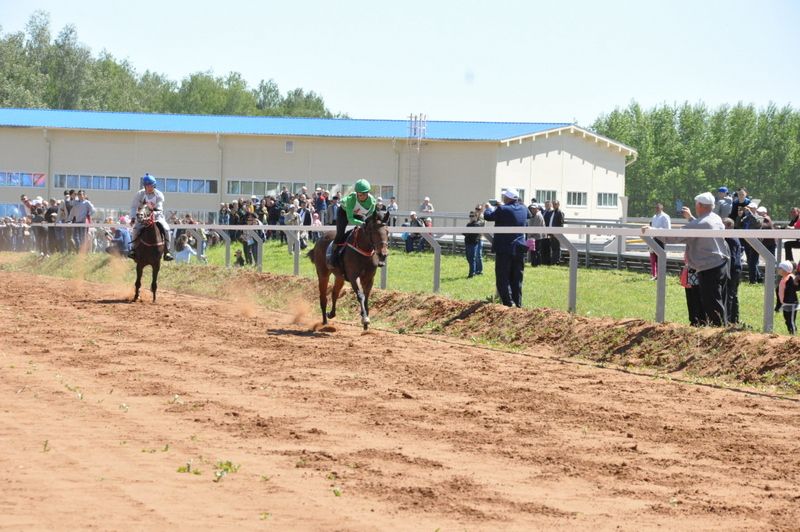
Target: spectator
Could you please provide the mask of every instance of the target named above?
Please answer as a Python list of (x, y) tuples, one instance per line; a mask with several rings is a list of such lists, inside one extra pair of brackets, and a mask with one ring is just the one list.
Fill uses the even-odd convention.
[(418, 210), (423, 213), (433, 213), (434, 211), (434, 206), (430, 203), (430, 198), (426, 196), (423, 201)]
[(733, 199), (729, 193), (728, 188), (722, 185), (717, 192), (717, 200), (713, 212), (723, 219), (731, 215)]
[[(735, 227), (738, 229), (761, 229), (762, 222), (762, 218), (757, 212), (756, 206), (752, 204), (748, 201), (747, 205), (738, 207), (738, 217), (735, 221)], [(748, 266), (748, 279), (750, 284), (755, 284), (763, 281), (763, 277), (758, 267), (760, 257), (758, 252), (745, 240), (742, 242)]]
[(337, 217), (339, 212), (339, 197), (340, 196), (336, 195), (332, 197), (327, 209), (326, 224), (331, 225), (336, 225), (337, 221)]
[[(405, 249), (406, 253), (414, 251), (421, 251), (421, 242), (424, 240), (420, 233), (408, 233), (405, 243)], [(417, 217), (417, 213), (414, 211), (410, 211), (410, 218), (408, 222), (408, 227), (424, 227), (424, 222)]]
[(130, 251), (131, 245), (131, 237), (127, 227), (130, 222), (129, 218), (126, 216), (120, 216), (119, 221), (120, 225), (115, 228), (108, 246), (106, 252), (116, 256), (126, 257)]
[(197, 255), (196, 251), (189, 245), (189, 237), (186, 233), (182, 234), (176, 239), (175, 248), (176, 253), (174, 258), (176, 263), (190, 263), (191, 257)]
[[(700, 238), (686, 237), (664, 237), (665, 243), (685, 243), (688, 268), (697, 272), (704, 323), (720, 326), (727, 325), (727, 310), (728, 248), (723, 235), (715, 237)], [(682, 215), (690, 222), (682, 227), (688, 230), (704, 229), (709, 230), (724, 230), (724, 225), (719, 216), (712, 212), (715, 202), (713, 195), (707, 192), (695, 197), (695, 206), (697, 217), (692, 216), (691, 209), (683, 206)], [(646, 235), (647, 227), (642, 227), (642, 233)]]
[[(256, 263), (257, 244), (256, 235), (263, 240), (264, 236), (262, 232), (258, 230), (245, 230), (242, 235), (242, 242), (244, 246), (244, 253), (246, 262), (248, 265)], [(246, 215), (246, 225), (262, 225), (256, 214), (251, 212)]]
[[(496, 256), (495, 263), (496, 285), (502, 303), (506, 306), (522, 307), (522, 294), (523, 276), (526, 246), (524, 233), (496, 234), (493, 241), (493, 249)], [(527, 222), (527, 209), (518, 200), (518, 195), (515, 189), (506, 189), (502, 196), (503, 205), (499, 205), (494, 208), (488, 203), (484, 206), (484, 219), (488, 221), (494, 221), (496, 227), (525, 227)]]
[[(294, 205), (290, 205), (287, 212), (285, 210), (284, 219), (284, 225), (289, 226), (300, 226), (300, 220)], [(293, 254), (295, 245), (300, 243), (299, 242), (300, 231), (285, 231), (287, 247), (289, 254)]]
[(324, 225), (326, 220), (328, 203), (327, 196), (321, 188), (317, 188), (314, 195), (314, 208), (320, 220), (320, 224)]
[(798, 306), (797, 287), (795, 275), (793, 275), (794, 265), (788, 261), (783, 261), (778, 265), (777, 270), (781, 278), (776, 289), (776, 303), (775, 312), (782, 311), (787, 328), (790, 335), (796, 334), (796, 317)]
[[(770, 230), (774, 229), (772, 220), (768, 213), (768, 209), (764, 205), (759, 205), (756, 210), (757, 215), (761, 218), (761, 230)], [(775, 257), (775, 253), (777, 245), (774, 238), (762, 238), (760, 240), (771, 254)]]
[[(97, 212), (92, 203), (86, 197), (84, 190), (78, 190), (78, 198), (73, 204), (70, 213), (70, 220), (74, 223), (91, 223), (91, 217)], [(83, 250), (88, 233), (88, 228), (76, 228), (73, 233), (73, 237), (75, 242), (75, 247), (79, 250)]]
[[(785, 257), (789, 261), (794, 261), (792, 249), (800, 248), (800, 239), (795, 239), (793, 240), (788, 240), (784, 243)], [(796, 207), (792, 207), (790, 211), (790, 219), (787, 228), (800, 229), (800, 208)]]
[[(564, 217), (563, 213), (560, 209), (560, 202), (556, 200), (552, 200), (552, 210), (543, 214), (546, 227), (563, 227), (564, 223)], [(548, 261), (544, 264), (556, 265), (560, 263), (560, 242), (555, 234), (549, 234), (549, 253), (546, 253)]]
[[(742, 262), (741, 258), (743, 249), (741, 242), (738, 238), (726, 237), (725, 241), (728, 247), (730, 257), (729, 270), (729, 278), (727, 288), (727, 303), (726, 308), (728, 315), (728, 323), (733, 324), (739, 323), (739, 313), (738, 290), (741, 276), (742, 266)], [(734, 229), (734, 221), (729, 217), (722, 220), (726, 230)]]
[[(477, 233), (464, 234), (465, 249), (465, 253), (469, 268), (468, 278), (472, 278), (476, 275), (482, 275), (482, 243), (481, 234)], [(484, 227), (484, 222), (479, 219), (475, 211), (469, 212), (469, 221), (465, 227)]]
[(387, 210), (391, 213), (397, 212), (399, 209), (399, 205), (397, 204), (396, 197), (392, 196), (388, 205), (387, 206)]
[(316, 243), (319, 239), (321, 234), (319, 228), (323, 226), (319, 213), (315, 212), (312, 216), (312, 221), (311, 225), (314, 229), (310, 234), (311, 241)]
[(744, 212), (742, 209), (746, 207), (750, 204), (751, 200), (747, 194), (747, 190), (743, 188), (739, 188), (734, 194), (732, 201), (730, 217), (734, 220), (735, 227), (738, 227), (739, 219)]
[[(529, 238), (533, 239), (533, 245), (529, 252), (529, 259), (532, 267), (536, 267), (542, 264), (542, 249), (549, 244), (549, 239), (546, 234), (540, 233), (529, 234)], [(533, 201), (528, 208), (529, 212), (528, 227), (543, 227), (545, 223), (541, 205)]]
[[(671, 219), (663, 210), (663, 203), (656, 203), (655, 208), (655, 213), (649, 225), (655, 229), (671, 229)], [(655, 280), (658, 278), (657, 259), (656, 253), (650, 251), (651, 280)], [(663, 249), (666, 247), (662, 239), (654, 238), (655, 242)]]

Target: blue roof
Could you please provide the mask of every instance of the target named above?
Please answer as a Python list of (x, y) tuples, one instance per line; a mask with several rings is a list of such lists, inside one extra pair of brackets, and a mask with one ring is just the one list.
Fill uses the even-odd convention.
[[(326, 119), (318, 118), (221, 116), (203, 115), (183, 115), (30, 109), (0, 109), (0, 126), (29, 127), (43, 127), (57, 129), (72, 129), (219, 134), (369, 138), (406, 138), (409, 133), (409, 120)], [(536, 133), (571, 125), (566, 123), (461, 122), (452, 121), (428, 121), (425, 139), (438, 140), (497, 141)]]

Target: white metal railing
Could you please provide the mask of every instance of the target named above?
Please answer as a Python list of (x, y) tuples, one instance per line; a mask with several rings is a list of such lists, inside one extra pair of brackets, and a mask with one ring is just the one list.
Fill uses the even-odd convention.
[[(655, 237), (710, 238), (727, 237), (745, 239), (765, 261), (763, 332), (771, 332), (773, 328), (773, 318), (776, 258), (759, 240), (766, 238), (775, 239), (777, 243), (776, 250), (781, 249), (781, 239), (800, 239), (800, 231), (796, 229), (750, 230), (727, 230), (723, 232), (710, 230), (664, 229), (617, 227), (500, 227), (493, 226), (473, 227), (387, 227), (390, 233), (420, 234), (431, 246), (434, 252), (433, 291), (439, 292), (441, 271), (441, 246), (434, 236), (457, 234), (513, 234), (533, 232), (555, 236), (569, 253), (569, 272), (568, 309), (573, 314), (577, 308), (578, 249), (565, 235), (594, 235), (613, 236), (622, 239), (628, 237), (641, 238), (657, 256), (658, 267), (655, 321), (663, 322), (665, 318), (666, 294), (666, 251), (655, 243)], [(172, 230), (181, 229), (200, 237), (196, 230), (214, 230), (224, 239), (226, 247), (226, 267), (231, 265), (231, 240), (228, 231), (272, 231), (295, 232), (306, 231), (327, 232), (336, 230), (335, 226), (252, 225), (188, 224), (172, 226)], [(73, 229), (78, 227), (111, 229), (124, 225), (91, 223), (51, 224), (42, 223), (29, 225), (53, 228)], [(263, 272), (263, 240), (254, 233), (257, 244), (257, 270)], [(299, 240), (294, 243), (294, 275), (299, 275), (300, 249)], [(389, 260), (382, 270), (380, 288), (387, 288)]]

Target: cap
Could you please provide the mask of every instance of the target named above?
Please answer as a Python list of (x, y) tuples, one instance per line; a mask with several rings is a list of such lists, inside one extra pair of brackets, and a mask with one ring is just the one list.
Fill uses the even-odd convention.
[(777, 268), (778, 270), (782, 270), (788, 273), (792, 272), (794, 268), (791, 262), (787, 261), (783, 261), (778, 264)]
[(695, 202), (703, 205), (712, 206), (716, 203), (715, 202), (713, 195), (707, 192), (699, 195), (694, 198)]
[(508, 188), (503, 192), (503, 196), (509, 199), (516, 200), (519, 198), (517, 190), (512, 188)]
[(416, 216), (417, 213), (414, 211), (410, 211), (409, 215), (412, 216)]
[(759, 206), (756, 210), (757, 213), (762, 214), (767, 214), (768, 212), (767, 208), (763, 206)]
[(729, 191), (727, 187), (723, 186), (718, 188), (718, 192), (728, 193), (727, 192)]
[(424, 196), (424, 201), (430, 201), (430, 199), (427, 195), (425, 198)]

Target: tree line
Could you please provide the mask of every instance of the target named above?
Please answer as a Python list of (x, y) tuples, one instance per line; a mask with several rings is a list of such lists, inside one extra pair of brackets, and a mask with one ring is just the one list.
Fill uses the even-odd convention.
[(693, 198), (699, 193), (725, 186), (733, 190), (743, 186), (753, 198), (760, 198), (775, 220), (788, 220), (791, 206), (800, 206), (800, 112), (789, 106), (779, 107), (773, 104), (760, 109), (741, 103), (709, 109), (702, 103), (673, 105), (665, 104), (646, 110), (634, 102), (624, 109), (618, 109), (597, 119), (591, 127), (594, 131), (635, 148), (638, 152), (638, 160), (626, 168), (626, 193), (629, 198), (629, 216), (646, 216), (652, 214), (655, 202), (663, 202), (666, 212), (674, 215), (676, 200), (693, 207)]
[(36, 12), (30, 18), (25, 31), (3, 34), (0, 27), (0, 107), (96, 110), (128, 112), (263, 116), (338, 117), (327, 108), (322, 97), (314, 92), (298, 88), (282, 94), (274, 79), (264, 80), (252, 89), (238, 72), (232, 72), (224, 76), (216, 76), (210, 72), (197, 72), (177, 82), (147, 69), (142, 75), (126, 60), (118, 60), (105, 51), (95, 57), (88, 47), (79, 43), (76, 29), (70, 25), (64, 27), (54, 39), (51, 34), (49, 15), (43, 12)]

